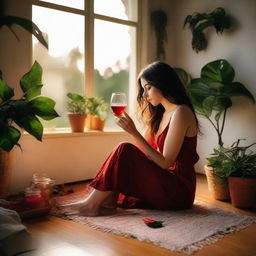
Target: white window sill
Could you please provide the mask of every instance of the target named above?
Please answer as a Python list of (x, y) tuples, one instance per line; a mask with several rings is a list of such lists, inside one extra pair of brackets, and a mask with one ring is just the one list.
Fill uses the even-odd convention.
[[(45, 129), (44, 131), (43, 138), (51, 138), (70, 137), (76, 137), (95, 136), (101, 136), (118, 135), (122, 135), (127, 134), (127, 133), (121, 130), (107, 130), (107, 129), (103, 131), (90, 130), (82, 132), (79, 132), (73, 133), (70, 128), (61, 128), (57, 129)], [(33, 136), (32, 136), (26, 132), (24, 132), (24, 136), (33, 138)]]

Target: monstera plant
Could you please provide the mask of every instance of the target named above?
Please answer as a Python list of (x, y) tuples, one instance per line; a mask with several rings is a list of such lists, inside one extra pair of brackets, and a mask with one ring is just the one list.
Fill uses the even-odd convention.
[(227, 110), (233, 105), (232, 98), (234, 96), (243, 96), (249, 98), (254, 104), (255, 102), (254, 97), (249, 91), (242, 83), (234, 81), (235, 74), (235, 70), (227, 60), (223, 59), (218, 59), (207, 64), (201, 69), (201, 73), (200, 78), (192, 79), (190, 83), (187, 87), (192, 99), (193, 104), (197, 113), (201, 115), (207, 119), (212, 125), (217, 133), (218, 139), (218, 145), (223, 147), (223, 143), (222, 134), (225, 126), (226, 116)]
[(207, 158), (207, 164), (205, 168), (209, 189), (212, 193), (215, 199), (226, 200), (230, 199), (227, 183), (227, 179), (222, 177), (224, 175), (220, 175), (221, 171), (214, 170), (212, 158), (221, 160), (223, 149), (224, 149), (222, 136), (225, 125), (227, 110), (233, 105), (232, 98), (234, 96), (243, 96), (249, 98), (254, 104), (255, 102), (254, 97), (242, 83), (234, 81), (235, 73), (234, 69), (229, 62), (223, 59), (218, 59), (207, 64), (202, 68), (200, 78), (192, 79), (183, 69), (176, 69), (177, 74), (186, 86), (190, 94), (195, 109), (198, 114), (206, 118), (213, 125), (218, 137), (218, 147), (212, 151), (215, 153), (210, 157)]
[(42, 69), (39, 63), (35, 61), (32, 67), (20, 80), (20, 87), (24, 94), (18, 99), (14, 97), (14, 90), (3, 79), (1, 74), (0, 76), (0, 149), (6, 151), (10, 151), (15, 145), (20, 146), (19, 141), (21, 134), (20, 130), (16, 127), (19, 127), (22, 131), (23, 129), (40, 141), (42, 141), (43, 127), (38, 117), (39, 117), (45, 120), (50, 120), (59, 116), (54, 109), (55, 103), (51, 98), (41, 96), (42, 80)]

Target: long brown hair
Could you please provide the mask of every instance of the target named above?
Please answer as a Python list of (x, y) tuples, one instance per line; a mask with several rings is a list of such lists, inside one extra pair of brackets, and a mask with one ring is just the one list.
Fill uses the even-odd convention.
[(147, 121), (153, 134), (156, 134), (157, 132), (165, 110), (161, 104), (154, 106), (146, 101), (143, 95), (144, 90), (141, 84), (141, 77), (147, 81), (162, 92), (163, 96), (169, 101), (178, 105), (185, 105), (189, 107), (194, 114), (198, 128), (198, 120), (196, 116), (195, 111), (193, 106), (189, 95), (185, 87), (181, 82), (178, 76), (175, 71), (171, 66), (164, 62), (156, 61), (149, 65), (141, 71), (137, 79), (138, 89), (137, 101), (141, 109), (141, 115), (144, 120), (145, 115), (147, 115), (148, 121)]

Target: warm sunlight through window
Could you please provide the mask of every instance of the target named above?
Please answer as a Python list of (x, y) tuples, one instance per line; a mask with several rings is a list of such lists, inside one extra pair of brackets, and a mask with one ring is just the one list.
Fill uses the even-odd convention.
[[(41, 1), (34, 0), (33, 5), (32, 14), (33, 20), (45, 34), (49, 44), (49, 52), (33, 37), (33, 58), (39, 62), (43, 68), (43, 94), (53, 98), (56, 102), (56, 108), (61, 117), (44, 123), (45, 128), (65, 128), (70, 126), (67, 117), (66, 108), (68, 99), (66, 95), (68, 92), (72, 92), (86, 95), (90, 91), (90, 96), (99, 96), (109, 102), (110, 98), (112, 92), (117, 91), (126, 92), (129, 99), (131, 85), (135, 88), (136, 74), (136, 44), (137, 16), (137, 0), (94, 0), (94, 16), (89, 15), (89, 10), (85, 9), (83, 0), (70, 1), (66, 0), (47, 0), (48, 5)], [(118, 129), (117, 125), (113, 122), (113, 116), (109, 108), (109, 116), (106, 123), (106, 129)], [(93, 35), (94, 37), (94, 45), (86, 44), (86, 39)], [(90, 27), (91, 31), (87, 29), (86, 24), (93, 24)], [(66, 9), (65, 6), (71, 7), (76, 9)], [(92, 62), (94, 66), (87, 64)], [(84, 54), (87, 50), (89, 54)]]

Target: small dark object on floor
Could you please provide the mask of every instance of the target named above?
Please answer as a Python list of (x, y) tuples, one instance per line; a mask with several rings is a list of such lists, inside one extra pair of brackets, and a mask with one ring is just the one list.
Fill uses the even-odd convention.
[(68, 189), (67, 192), (70, 193), (74, 193), (74, 191), (71, 187), (71, 189)]
[(147, 218), (143, 218), (144, 223), (151, 228), (159, 228), (163, 227), (163, 221), (158, 221), (151, 219)]

